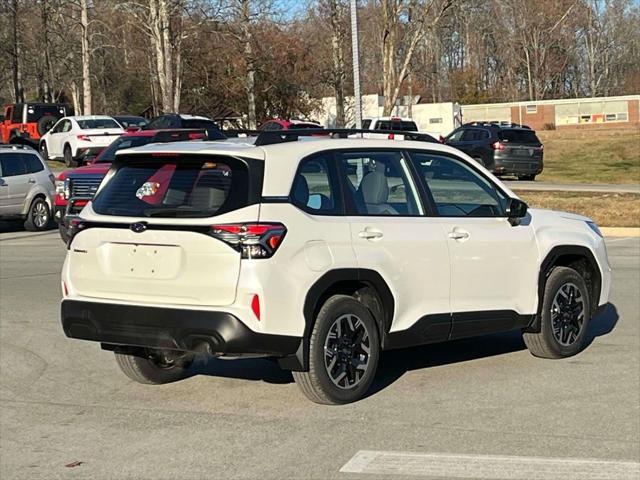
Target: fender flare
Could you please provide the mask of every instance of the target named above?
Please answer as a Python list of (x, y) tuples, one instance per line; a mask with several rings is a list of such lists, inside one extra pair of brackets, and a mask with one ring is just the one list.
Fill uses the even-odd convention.
[(602, 273), (599, 265), (591, 249), (585, 246), (575, 245), (559, 245), (554, 247), (549, 251), (540, 265), (538, 284), (538, 305), (536, 314), (531, 324), (526, 330), (528, 332), (540, 332), (540, 321), (544, 299), (544, 293), (547, 279), (551, 272), (553, 267), (558, 259), (564, 256), (571, 255), (579, 256), (585, 258), (595, 273), (595, 278), (591, 279), (592, 282), (593, 298), (591, 298), (591, 308), (592, 312), (597, 308), (599, 301), (602, 285)]
[(327, 271), (307, 291), (303, 307), (303, 315), (305, 323), (304, 333), (297, 351), (294, 355), (279, 359), (279, 363), (282, 368), (297, 371), (304, 371), (308, 370), (309, 348), (309, 342), (316, 315), (334, 287), (346, 282), (352, 282), (362, 284), (367, 287), (373, 288), (381, 299), (382, 318), (377, 320), (380, 325), (380, 337), (381, 343), (390, 330), (395, 308), (395, 301), (392, 293), (387, 283), (379, 273), (373, 270), (356, 268), (341, 268)]

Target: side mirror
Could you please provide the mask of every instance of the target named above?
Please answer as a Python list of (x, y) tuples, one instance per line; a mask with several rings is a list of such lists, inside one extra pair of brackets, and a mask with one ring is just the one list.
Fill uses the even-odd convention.
[(524, 202), (518, 199), (514, 198), (509, 198), (506, 208), (506, 215), (511, 225), (514, 226), (519, 225), (521, 218), (525, 217), (527, 213), (528, 205)]

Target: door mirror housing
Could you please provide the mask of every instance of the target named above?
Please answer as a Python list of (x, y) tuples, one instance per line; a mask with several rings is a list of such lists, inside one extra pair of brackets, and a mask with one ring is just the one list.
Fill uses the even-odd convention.
[(506, 208), (506, 215), (510, 223), (514, 226), (519, 225), (520, 219), (526, 216), (528, 208), (528, 205), (520, 199), (513, 198), (509, 198)]

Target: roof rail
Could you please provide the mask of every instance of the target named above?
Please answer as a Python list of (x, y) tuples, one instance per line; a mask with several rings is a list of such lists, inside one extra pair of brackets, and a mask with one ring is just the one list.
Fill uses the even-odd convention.
[[(279, 131), (259, 131), (255, 143), (256, 146), (262, 146), (281, 143), (298, 141), (300, 137), (308, 137), (313, 136), (317, 137), (338, 138), (348, 138), (352, 135), (357, 134), (371, 134), (386, 135), (389, 140), (395, 139), (396, 135), (401, 136), (406, 140), (420, 141), (434, 143), (439, 143), (434, 137), (426, 133), (410, 132), (398, 130), (377, 130), (355, 129), (298, 129)], [(250, 137), (256, 131), (248, 131)]]
[(467, 122), (461, 126), (483, 126), (501, 128), (522, 128), (531, 130), (531, 128), (527, 125), (504, 121), (499, 121), (477, 121)]

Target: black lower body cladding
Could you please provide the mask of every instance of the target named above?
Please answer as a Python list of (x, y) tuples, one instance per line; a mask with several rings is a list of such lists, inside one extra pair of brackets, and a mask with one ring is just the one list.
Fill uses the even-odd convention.
[(139, 306), (70, 300), (63, 300), (61, 306), (61, 320), (65, 334), (71, 338), (100, 342), (104, 344), (193, 351), (208, 348), (210, 352), (220, 354), (257, 354), (271, 356), (285, 356), (295, 353), (301, 341), (299, 337), (255, 333), (231, 313), (224, 312)]

